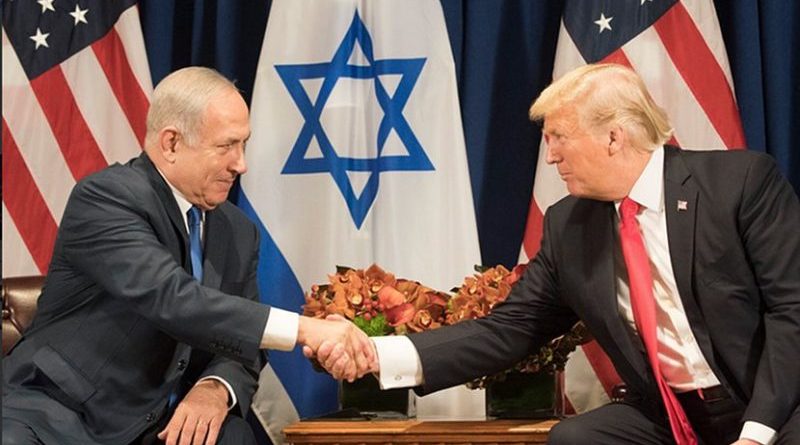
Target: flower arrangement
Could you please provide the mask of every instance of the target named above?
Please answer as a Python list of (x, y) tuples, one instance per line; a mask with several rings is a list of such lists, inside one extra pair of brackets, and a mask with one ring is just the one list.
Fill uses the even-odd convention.
[[(466, 277), (461, 286), (452, 290), (457, 293), (450, 301), (447, 317), (447, 324), (454, 324), (463, 320), (479, 318), (489, 314), (494, 306), (507, 298), (513, 284), (520, 279), (527, 265), (521, 264), (510, 270), (502, 266), (488, 268), (476, 266), (476, 274)], [(541, 347), (538, 353), (529, 356), (511, 368), (491, 376), (485, 376), (470, 382), (466, 385), (471, 388), (484, 388), (491, 382), (504, 380), (509, 373), (514, 371), (529, 373), (563, 371), (570, 353), (580, 345), (590, 340), (589, 332), (580, 321), (568, 333), (553, 340)]]
[(415, 281), (397, 278), (374, 264), (365, 270), (346, 267), (337, 267), (337, 272), (328, 276), (328, 284), (312, 286), (311, 292), (306, 296), (302, 315), (319, 318), (323, 318), (331, 314), (338, 314), (350, 320), (370, 336), (412, 333), (439, 327), (445, 322), (445, 313), (450, 296), (422, 285)]
[[(347, 267), (337, 267), (337, 272), (328, 276), (328, 284), (313, 285), (311, 291), (305, 298), (302, 315), (323, 318), (330, 314), (339, 314), (350, 320), (370, 336), (413, 333), (484, 316), (490, 313), (493, 307), (506, 299), (514, 283), (521, 277), (526, 265), (520, 265), (510, 270), (501, 265), (489, 268), (476, 266), (476, 273), (467, 277), (459, 287), (452, 289), (453, 296), (429, 288), (415, 281), (397, 278), (375, 264), (366, 269), (355, 269)], [(512, 368), (491, 376), (485, 376), (467, 384), (472, 388), (482, 388), (492, 381), (502, 380), (512, 371), (531, 373), (545, 371), (550, 373), (564, 369), (568, 356), (579, 345), (590, 340), (588, 332), (582, 323), (577, 323), (571, 331), (543, 346), (537, 354), (533, 354)]]
[(446, 318), (447, 324), (454, 324), (463, 320), (478, 318), (487, 315), (496, 304), (504, 301), (510, 292), (512, 285), (521, 277), (526, 265), (519, 265), (510, 271), (500, 264), (499, 266), (488, 268), (476, 266), (476, 274), (465, 277), (463, 284), (451, 290), (456, 293), (450, 301)]

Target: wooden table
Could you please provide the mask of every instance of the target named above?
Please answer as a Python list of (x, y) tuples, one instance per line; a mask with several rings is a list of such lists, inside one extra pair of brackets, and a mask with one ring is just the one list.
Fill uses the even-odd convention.
[(288, 443), (296, 445), (329, 444), (456, 444), (464, 445), (471, 444), (545, 444), (550, 429), (558, 420), (501, 420), (479, 421), (431, 421), (409, 420), (344, 420), (338, 421), (322, 420), (296, 422), (284, 430)]

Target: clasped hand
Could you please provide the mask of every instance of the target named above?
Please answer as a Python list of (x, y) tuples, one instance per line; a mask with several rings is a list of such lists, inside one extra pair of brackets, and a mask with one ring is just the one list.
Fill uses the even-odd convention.
[(345, 379), (351, 382), (370, 372), (378, 372), (378, 361), (374, 346), (365, 333), (359, 329), (355, 325), (338, 315), (329, 315), (325, 320), (306, 317), (301, 317), (298, 338), (298, 342), (303, 344), (303, 353), (308, 358), (317, 360), (334, 378), (341, 380)]

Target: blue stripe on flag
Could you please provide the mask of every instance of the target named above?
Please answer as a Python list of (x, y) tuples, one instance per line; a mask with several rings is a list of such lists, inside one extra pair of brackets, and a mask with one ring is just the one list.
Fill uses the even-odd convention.
[[(316, 416), (336, 410), (338, 406), (337, 397), (337, 384), (328, 374), (314, 371), (308, 360), (303, 355), (300, 347), (290, 352), (269, 351), (269, 361), (291, 398), (299, 415), (303, 418)], [(283, 309), (299, 312), (304, 300), (304, 293), (294, 273), (247, 198), (244, 191), (240, 189), (236, 203), (242, 210), (258, 227), (260, 234), (260, 258), (258, 268), (258, 283), (262, 302)]]

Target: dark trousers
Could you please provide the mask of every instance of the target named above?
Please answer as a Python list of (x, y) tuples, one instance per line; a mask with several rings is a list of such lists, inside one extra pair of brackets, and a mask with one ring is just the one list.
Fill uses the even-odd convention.
[(16, 420), (4, 417), (2, 420), (2, 445), (42, 445), (42, 443), (32, 429), (27, 425)]
[[(622, 402), (610, 404), (560, 422), (550, 432), (548, 443), (554, 445), (582, 445), (586, 444), (619, 445), (625, 444), (638, 445), (672, 445), (674, 442), (667, 418), (653, 418), (646, 415), (644, 410), (633, 403)], [(729, 398), (708, 402), (701, 400), (687, 400), (681, 397), (681, 402), (702, 445), (728, 445), (737, 440), (741, 432), (743, 407)], [(800, 408), (798, 408), (779, 431), (776, 445), (787, 445), (800, 444)]]
[[(217, 442), (218, 445), (255, 445), (256, 443), (253, 433), (248, 423), (240, 417), (232, 416), (227, 416), (223, 424)], [(32, 429), (24, 423), (13, 419), (3, 418), (2, 425), (2, 445), (44, 445)], [(154, 430), (145, 432), (141, 438), (134, 442), (134, 444), (146, 445), (163, 443), (155, 437), (163, 427), (157, 431)]]

